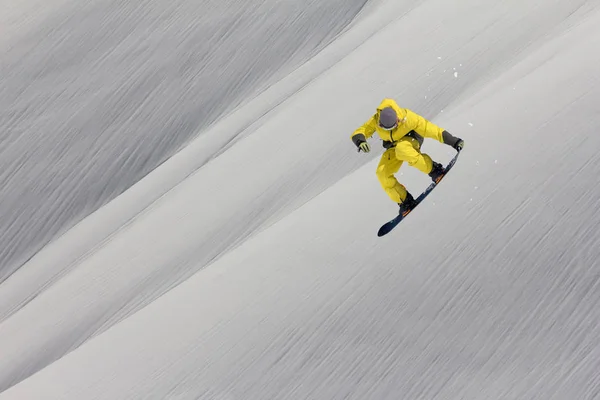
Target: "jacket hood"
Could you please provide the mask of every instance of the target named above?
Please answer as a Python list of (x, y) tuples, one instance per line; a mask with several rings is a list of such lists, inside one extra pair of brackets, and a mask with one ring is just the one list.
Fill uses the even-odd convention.
[(400, 108), (396, 102), (392, 99), (385, 98), (382, 102), (381, 102), (377, 108), (377, 120), (379, 120), (379, 118), (381, 111), (385, 108), (389, 107), (393, 108), (396, 112), (398, 116), (399, 119), (404, 119), (408, 116), (406, 110)]

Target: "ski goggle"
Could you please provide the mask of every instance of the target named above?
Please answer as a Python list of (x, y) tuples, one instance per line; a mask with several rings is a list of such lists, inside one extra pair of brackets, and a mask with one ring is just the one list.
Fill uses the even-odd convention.
[(402, 119), (398, 119), (394, 125), (390, 127), (388, 127), (381, 125), (382, 124), (378, 122), (378, 126), (382, 129), (388, 131), (390, 131), (396, 128), (397, 128), (399, 123), (403, 123), (406, 121), (406, 117)]
[(393, 126), (389, 127), (384, 126), (379, 123), (378, 126), (382, 129), (388, 131), (390, 131), (394, 129), (398, 126), (398, 122), (396, 122)]

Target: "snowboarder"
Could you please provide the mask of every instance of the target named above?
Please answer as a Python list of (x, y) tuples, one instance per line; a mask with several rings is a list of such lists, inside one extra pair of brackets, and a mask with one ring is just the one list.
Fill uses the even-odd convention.
[(377, 178), (390, 199), (399, 205), (399, 213), (401, 214), (413, 208), (416, 202), (414, 198), (394, 176), (399, 170), (404, 161), (426, 174), (435, 182), (443, 175), (444, 169), (442, 165), (433, 161), (429, 155), (419, 152), (425, 137), (431, 138), (448, 145), (460, 152), (465, 144), (463, 140), (453, 136), (448, 132), (408, 109), (400, 108), (394, 100), (386, 98), (380, 103), (375, 114), (363, 125), (352, 133), (351, 138), (354, 144), (358, 147), (358, 151), (370, 152), (370, 147), (367, 141), (376, 131), (383, 142), (383, 146), (386, 150), (382, 156), (376, 171)]

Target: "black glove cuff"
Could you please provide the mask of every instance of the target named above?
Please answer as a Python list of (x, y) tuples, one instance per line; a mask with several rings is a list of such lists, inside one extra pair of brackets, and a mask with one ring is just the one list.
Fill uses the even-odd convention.
[(448, 144), (450, 146), (454, 148), (456, 145), (460, 140), (460, 139), (455, 137), (448, 132), (449, 131), (444, 130), (442, 134), (444, 144)]
[(361, 143), (366, 142), (366, 137), (362, 134), (357, 134), (351, 137), (354, 144), (358, 147), (359, 147)]

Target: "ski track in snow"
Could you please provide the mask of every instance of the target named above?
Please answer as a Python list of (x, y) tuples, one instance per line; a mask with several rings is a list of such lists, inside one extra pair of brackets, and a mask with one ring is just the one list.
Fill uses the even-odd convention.
[[(508, 0), (485, 6), (475, 0), (448, 3), (441, 0), (352, 2), (343, 8), (313, 2), (301, 7), (266, 1), (242, 11), (235, 2), (133, 2), (109, 12), (109, 3), (63, 1), (27, 20), (29, 32), (19, 25), (18, 7), (2, 22), (20, 46), (2, 40), (7, 75), (0, 83), (4, 95), (2, 152), (5, 218), (14, 218), (3, 231), (3, 270), (8, 271), (58, 232), (80, 222), (29, 260), (0, 285), (0, 399), (277, 399), (281, 398), (356, 399), (504, 399), (508, 398), (593, 399), (599, 397), (599, 304), (600, 202), (597, 188), (599, 115), (600, 7), (589, 1), (523, 2)], [(449, 177), (391, 235), (377, 239), (376, 229), (396, 211), (379, 186), (374, 173), (380, 153), (375, 139), (371, 155), (357, 154), (348, 137), (368, 117), (382, 97), (392, 97), (466, 140), (465, 150)], [(216, 38), (205, 49), (243, 58), (221, 78), (219, 64), (185, 64), (197, 70), (198, 92), (151, 76), (157, 69), (177, 80), (183, 53), (167, 52), (169, 39), (187, 41), (199, 27)], [(97, 24), (107, 31), (96, 33), (122, 73), (138, 64), (141, 91), (168, 93), (169, 103), (141, 94), (138, 112), (124, 97), (127, 82), (117, 80), (102, 88), (104, 73), (86, 35)], [(165, 137), (163, 120), (177, 107), (196, 111), (201, 103), (212, 109), (212, 121), (190, 123), (177, 139)], [(108, 171), (135, 149), (155, 155), (146, 165), (150, 170), (184, 144), (184, 148), (141, 180), (143, 166), (122, 178)], [(77, 126), (94, 126), (89, 136), (102, 156), (80, 157)], [(57, 162), (56, 197), (44, 197), (21, 184), (39, 185)], [(96, 84), (103, 92), (88, 104), (52, 98), (60, 86), (76, 99)], [(114, 188), (100, 196), (81, 174), (106, 168), (104, 185)], [(404, 165), (401, 180), (415, 193), (427, 185), (423, 175)], [(58, 44), (61, 32), (78, 31), (60, 47), (67, 59), (35, 42), (36, 34)], [(115, 130), (108, 109), (97, 115), (91, 113), (100, 99), (115, 107), (126, 125)], [(427, 141), (423, 150), (444, 163), (452, 156), (447, 147)], [(261, 38), (274, 38), (272, 55), (252, 66), (246, 62), (269, 46)], [(226, 40), (219, 20), (226, 9), (233, 12), (234, 27)], [(47, 122), (61, 124), (65, 136), (34, 133)], [(58, 220), (40, 219), (23, 211), (34, 206), (42, 215), (52, 209)], [(229, 81), (238, 77), (228, 94), (217, 92), (218, 84)], [(140, 132), (150, 126), (146, 141), (118, 129)], [(199, 48), (183, 46), (190, 58), (200, 57)], [(66, 122), (67, 111), (79, 114), (78, 122)], [(319, 26), (315, 38), (297, 36)], [(36, 3), (28, 0), (22, 10), (32, 10)], [(130, 186), (128, 190), (103, 207), (99, 207)], [(32, 90), (20, 84), (32, 78)]]

